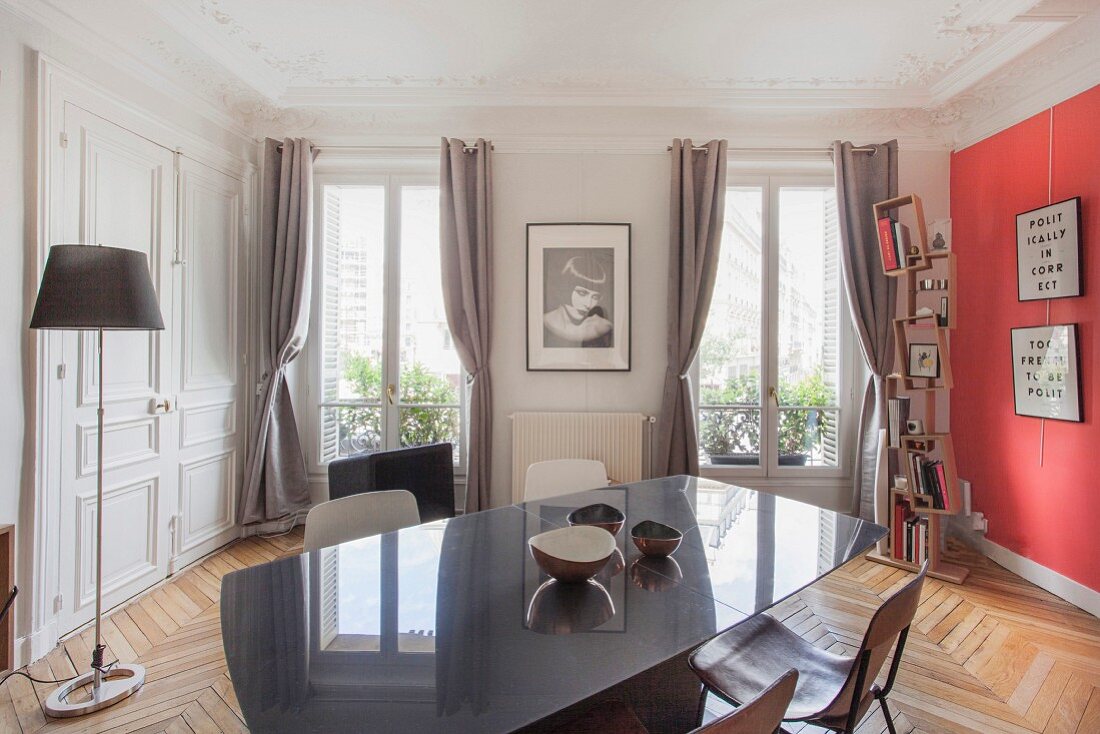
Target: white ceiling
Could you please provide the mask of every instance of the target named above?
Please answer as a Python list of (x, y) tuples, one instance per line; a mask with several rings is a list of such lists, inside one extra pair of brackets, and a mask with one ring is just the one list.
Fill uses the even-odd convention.
[(931, 109), (944, 105), (1100, 5), (1096, 0), (533, 0), (0, 0), (60, 31), (94, 40), (134, 66), (143, 65), (233, 109), (264, 107), (274, 111), (433, 106), (664, 106), (727, 109)]

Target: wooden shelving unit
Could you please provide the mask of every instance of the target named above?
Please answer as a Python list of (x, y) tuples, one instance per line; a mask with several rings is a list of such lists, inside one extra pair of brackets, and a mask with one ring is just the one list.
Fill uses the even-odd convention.
[[(915, 254), (906, 254), (906, 267), (889, 270), (881, 262), (885, 275), (899, 279), (904, 288), (905, 313), (893, 320), (897, 372), (887, 378), (887, 398), (894, 398), (903, 393), (910, 394), (911, 418), (921, 416), (924, 427), (922, 434), (901, 434), (898, 446), (888, 446), (889, 468), (887, 472), (888, 487), (884, 498), (890, 530), (887, 540), (866, 557), (871, 560), (910, 571), (919, 571), (919, 565), (893, 555), (895, 534), (903, 529), (895, 527), (895, 507), (901, 500), (928, 525), (929, 576), (955, 583), (963, 583), (969, 570), (943, 560), (940, 546), (942, 516), (956, 513), (961, 508), (953, 443), (949, 432), (937, 431), (936, 408), (937, 395), (953, 387), (948, 335), (957, 322), (956, 305), (957, 284), (955, 257), (950, 251), (928, 249), (925, 217), (919, 196), (910, 194), (874, 204), (876, 222), (892, 210), (912, 205), (916, 221)], [(920, 454), (942, 462), (945, 476), (945, 509), (935, 509), (931, 497), (918, 492), (919, 480), (914, 474), (910, 456)], [(936, 344), (941, 372), (937, 378), (913, 377), (908, 374), (909, 344)], [(895, 487), (894, 476), (904, 473), (906, 488)], [(932, 313), (916, 314), (921, 308), (932, 309)]]
[[(0, 608), (6, 602), (14, 587), (15, 579), (14, 553), (15, 527), (10, 525), (0, 525)], [(0, 625), (0, 672), (12, 669), (14, 665), (14, 609), (9, 609), (7, 616)]]

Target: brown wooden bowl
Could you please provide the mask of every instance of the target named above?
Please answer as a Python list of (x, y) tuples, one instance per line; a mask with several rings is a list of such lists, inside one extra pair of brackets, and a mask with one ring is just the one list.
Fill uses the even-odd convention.
[(652, 557), (665, 557), (671, 555), (678, 547), (684, 535), (678, 530), (662, 523), (650, 520), (645, 520), (634, 526), (631, 533), (634, 544), (644, 555)]
[(569, 513), (567, 520), (570, 526), (581, 525), (599, 527), (614, 535), (618, 534), (624, 526), (626, 518), (622, 512), (608, 504), (598, 503), (579, 508)]
[(578, 525), (553, 530), (528, 538), (528, 544), (532, 556), (541, 569), (553, 578), (564, 583), (577, 583), (589, 580), (603, 568), (616, 549), (614, 537), (605, 530), (590, 526)]

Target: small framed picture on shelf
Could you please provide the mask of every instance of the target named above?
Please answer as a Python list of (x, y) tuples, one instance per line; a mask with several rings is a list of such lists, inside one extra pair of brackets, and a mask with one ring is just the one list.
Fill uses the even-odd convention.
[(932, 251), (945, 251), (951, 249), (951, 219), (942, 219), (929, 222), (927, 228), (929, 243), (929, 249)]
[(909, 344), (909, 360), (907, 376), (913, 378), (929, 378), (934, 379), (940, 377), (939, 348), (937, 344), (919, 343)]

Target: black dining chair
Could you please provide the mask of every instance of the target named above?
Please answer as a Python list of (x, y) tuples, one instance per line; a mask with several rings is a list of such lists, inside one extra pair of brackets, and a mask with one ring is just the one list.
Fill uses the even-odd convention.
[[(917, 575), (881, 605), (870, 621), (857, 654), (853, 657), (834, 654), (818, 648), (767, 614), (759, 614), (708, 641), (690, 655), (689, 663), (708, 689), (735, 704), (753, 696), (786, 668), (793, 667), (799, 671), (799, 683), (784, 720), (810, 723), (843, 734), (851, 734), (874, 701), (879, 702), (891, 734), (895, 731), (887, 701), (898, 671), (909, 629), (917, 609), (928, 566), (927, 560)], [(893, 657), (885, 684), (880, 688), (875, 681), (892, 649)]]
[(425, 523), (455, 516), (454, 474), (453, 465), (453, 445), (448, 442), (389, 451), (359, 454), (332, 461), (328, 464), (329, 499), (337, 499), (360, 493), (384, 490), (403, 489), (412, 493), (416, 499), (421, 522)]
[[(791, 668), (753, 698), (734, 710), (694, 730), (688, 734), (771, 734), (778, 731), (794, 692), (798, 678), (798, 672)], [(636, 716), (631, 708), (621, 701), (609, 701), (598, 704), (558, 729), (563, 734), (648, 734), (648, 730)]]

